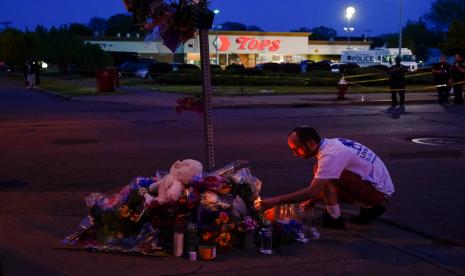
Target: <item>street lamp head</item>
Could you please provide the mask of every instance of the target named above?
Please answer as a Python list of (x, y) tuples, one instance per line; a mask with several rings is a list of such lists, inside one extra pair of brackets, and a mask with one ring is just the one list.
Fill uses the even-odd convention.
[(349, 19), (351, 19), (355, 13), (355, 8), (351, 6), (350, 6), (346, 8), (346, 17)]
[(344, 27), (344, 29), (343, 27), (344, 31), (349, 32), (353, 32), (354, 31), (354, 27)]
[(215, 14), (219, 14), (220, 12), (220, 10), (218, 9), (214, 9), (213, 12)]

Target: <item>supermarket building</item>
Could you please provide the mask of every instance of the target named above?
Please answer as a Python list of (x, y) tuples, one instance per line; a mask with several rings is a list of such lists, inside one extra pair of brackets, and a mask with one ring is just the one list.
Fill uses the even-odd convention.
[[(209, 31), (209, 46), (211, 62), (223, 66), (231, 64), (242, 64), (247, 67), (253, 67), (258, 64), (268, 62), (281, 62), (298, 63), (304, 60), (312, 60), (317, 61), (326, 59), (339, 60), (341, 52), (348, 49), (348, 41), (313, 41), (308, 39), (310, 33), (298, 32), (254, 32), (232, 31)], [(198, 38), (189, 40), (177, 50), (174, 54), (159, 41), (146, 41), (140, 37), (132, 37), (128, 35), (113, 37), (88, 37), (83, 40), (87, 43), (100, 45), (103, 50), (111, 52), (136, 52), (142, 57), (150, 57), (162, 62), (172, 62), (200, 64), (200, 47)], [(360, 41), (350, 41), (350, 48), (367, 50), (370, 46), (370, 42)]]

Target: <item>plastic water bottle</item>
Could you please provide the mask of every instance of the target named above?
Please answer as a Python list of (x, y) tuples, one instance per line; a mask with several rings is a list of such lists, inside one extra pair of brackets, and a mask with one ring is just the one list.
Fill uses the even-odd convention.
[(261, 230), (260, 237), (260, 252), (267, 255), (272, 254), (274, 253), (272, 249), (273, 231), (272, 226), (270, 222), (266, 222), (264, 226)]
[(187, 226), (185, 234), (185, 247), (187, 254), (190, 254), (190, 252), (196, 252), (197, 250), (198, 243), (197, 236), (197, 224), (190, 222)]
[(311, 227), (310, 230), (310, 234), (312, 239), (316, 239), (315, 240), (320, 238), (320, 233), (316, 227)]

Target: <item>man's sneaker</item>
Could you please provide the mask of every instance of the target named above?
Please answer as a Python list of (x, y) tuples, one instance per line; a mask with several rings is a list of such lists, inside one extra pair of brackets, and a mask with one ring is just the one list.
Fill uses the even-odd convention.
[(369, 223), (383, 214), (386, 210), (386, 208), (382, 205), (374, 205), (373, 207), (369, 208), (360, 208), (360, 214), (356, 216), (351, 217), (350, 222), (354, 224), (363, 225), (369, 224)]
[(328, 212), (324, 212), (323, 216), (322, 217), (322, 225), (320, 225), (324, 228), (340, 230), (346, 230), (345, 221), (343, 217), (341, 216), (340, 216), (336, 219), (333, 218)]

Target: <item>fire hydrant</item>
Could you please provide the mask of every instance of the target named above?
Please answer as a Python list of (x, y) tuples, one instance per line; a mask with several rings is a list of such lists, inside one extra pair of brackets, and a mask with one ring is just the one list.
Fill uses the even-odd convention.
[(338, 91), (337, 98), (338, 100), (342, 100), (345, 99), (345, 93), (347, 92), (348, 88), (348, 82), (345, 80), (344, 75), (343, 75), (339, 81), (338, 84)]

